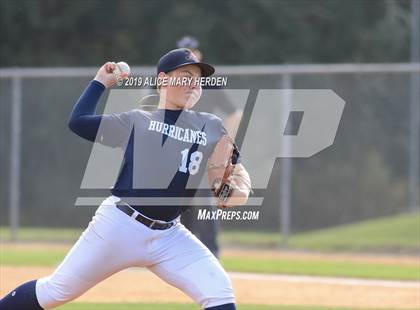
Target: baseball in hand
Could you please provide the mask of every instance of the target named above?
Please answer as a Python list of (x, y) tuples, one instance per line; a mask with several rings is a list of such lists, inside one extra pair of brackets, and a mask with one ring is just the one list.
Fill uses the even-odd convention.
[(119, 69), (121, 73), (126, 73), (124, 74), (130, 75), (131, 70), (129, 65), (125, 62), (124, 62), (121, 61), (116, 64), (118, 69)]
[(130, 66), (125, 62), (119, 61), (121, 62), (116, 63), (116, 66), (113, 72), (117, 78), (117, 83), (120, 87), (122, 84), (123, 79), (122, 75), (124, 74), (124, 78), (129, 76), (131, 71)]

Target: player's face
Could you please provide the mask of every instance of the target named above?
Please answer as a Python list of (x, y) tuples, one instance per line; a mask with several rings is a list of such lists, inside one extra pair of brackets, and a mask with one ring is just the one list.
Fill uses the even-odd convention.
[(191, 81), (191, 83), (182, 83), (182, 85), (177, 86), (173, 85), (169, 85), (162, 89), (164, 93), (165, 99), (165, 105), (167, 109), (191, 109), (197, 102), (200, 99), (202, 91), (200, 83), (194, 83), (197, 79), (201, 77), (201, 69), (196, 65), (186, 65), (175, 70), (167, 74), (171, 78), (179, 78), (180, 81)]

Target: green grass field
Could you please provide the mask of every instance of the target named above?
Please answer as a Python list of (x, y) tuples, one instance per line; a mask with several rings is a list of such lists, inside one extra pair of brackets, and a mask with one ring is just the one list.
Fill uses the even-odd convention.
[[(352, 224), (344, 225), (338, 227), (319, 230), (296, 234), (291, 236), (289, 242), (290, 249), (302, 249), (326, 252), (335, 251), (358, 252), (385, 252), (394, 253), (398, 252), (407, 253), (420, 253), (420, 213), (411, 213), (365, 221)], [(223, 244), (232, 245), (254, 247), (273, 248), (280, 247), (283, 237), (279, 234), (270, 232), (264, 233), (240, 232), (226, 232), (221, 235), (221, 240)]]
[[(394, 253), (398, 252), (409, 253), (420, 253), (420, 213), (409, 213), (400, 215), (365, 221), (352, 224), (344, 225), (338, 227), (319, 230), (296, 234), (290, 237), (289, 247), (293, 249), (304, 249), (318, 251), (335, 251), (358, 252), (366, 251), (373, 252), (387, 252)], [(271, 248), (281, 247), (282, 237), (279, 233), (272, 232), (225, 231), (221, 233), (220, 238), (222, 245), (230, 245), (250, 247)], [(37, 228), (24, 228), (19, 231), (18, 237), (20, 241), (50, 241), (54, 242), (63, 241), (74, 242), (81, 233), (82, 229), (59, 229)], [(0, 240), (10, 240), (10, 230), (4, 227), (0, 229)]]
[[(105, 304), (83, 303), (73, 303), (58, 308), (56, 309), (71, 310), (112, 310), (116, 309), (121, 310), (137, 310), (141, 309), (154, 310), (199, 310), (200, 308), (192, 304), (131, 304), (130, 303), (124, 304)], [(289, 306), (271, 305), (273, 306), (265, 305), (238, 305), (238, 310), (352, 310), (349, 308), (326, 307), (312, 306)], [(387, 309), (371, 309), (373, 308), (365, 309), (359, 308), (356, 310), (389, 310)]]
[[(309, 249), (317, 251), (331, 251), (335, 250), (350, 251), (361, 251), (361, 250), (382, 252), (387, 251), (399, 251), (405, 253), (409, 252), (418, 254), (420, 246), (420, 214), (408, 214), (398, 216), (373, 220), (345, 226), (296, 235), (292, 236), (290, 242), (291, 248), (302, 249)], [(222, 257), (222, 263), (228, 271), (306, 275), (347, 277), (370, 278), (379, 279), (420, 280), (420, 267), (413, 265), (393, 265), (382, 263), (327, 260), (297, 260), (281, 258), (266, 258), (234, 256)], [(63, 259), (68, 249), (63, 248), (53, 248), (46, 251), (41, 248), (18, 248), (8, 247), (6, 251), (0, 249), (0, 263), (4, 265), (37, 266), (55, 266)], [(270, 246), (278, 245), (281, 241), (281, 237), (273, 233), (224, 232), (221, 237), (224, 244), (232, 244), (246, 246)], [(80, 235), (80, 230), (68, 229), (59, 230), (27, 228), (19, 230), (19, 240), (29, 240), (56, 241), (61, 240), (74, 241)], [(7, 240), (8, 234), (6, 229), (2, 227), (1, 232), (2, 240)]]
[[(83, 230), (74, 228), (36, 228), (27, 227), (19, 229), (18, 234), (18, 241), (43, 242), (73, 242), (77, 240)], [(0, 227), (0, 241), (6, 241), (11, 239), (10, 230), (4, 227)]]

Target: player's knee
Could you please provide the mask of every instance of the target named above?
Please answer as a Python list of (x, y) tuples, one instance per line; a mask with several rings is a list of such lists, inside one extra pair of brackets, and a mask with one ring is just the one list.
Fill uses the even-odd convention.
[[(205, 309), (206, 309), (222, 305), (230, 304), (234, 304), (235, 303), (234, 292), (231, 284), (230, 281), (224, 286), (223, 287), (219, 287), (204, 295), (200, 301), (200, 305)], [(230, 309), (232, 308), (226, 308), (226, 310)]]
[(87, 290), (86, 284), (76, 279), (67, 277), (66, 278), (54, 276), (55, 277), (50, 276), (38, 280), (36, 290), (37, 297), (40, 304), (44, 309), (47, 309), (59, 306), (68, 302), (80, 296), (83, 292)]

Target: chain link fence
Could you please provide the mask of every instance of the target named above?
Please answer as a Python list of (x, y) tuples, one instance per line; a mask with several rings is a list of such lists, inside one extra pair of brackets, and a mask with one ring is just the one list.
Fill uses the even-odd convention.
[[(344, 111), (334, 144), (313, 157), (306, 159), (276, 160), (262, 207), (251, 208), (260, 211), (260, 220), (255, 222), (227, 221), (221, 224), (226, 228), (279, 231), (283, 225), (289, 225), (292, 232), (327, 227), (377, 217), (405, 212), (418, 208), (418, 138), (418, 124), (410, 127), (414, 119), (409, 117), (420, 100), (409, 95), (413, 75), (418, 79), (420, 68), (419, 64), (344, 64), (338, 65), (222, 66), (217, 68), (220, 75), (228, 76), (228, 89), (249, 89), (252, 93), (261, 89), (282, 88), (305, 89), (331, 89), (347, 102)], [(0, 76), (0, 180), (1, 226), (29, 226), (72, 227), (85, 226), (95, 207), (74, 207), (76, 196), (89, 196), (89, 191), (79, 189), (92, 146), (69, 131), (67, 121), (74, 103), (95, 72), (94, 68), (44, 68), (40, 69), (0, 69)], [(155, 68), (145, 67), (132, 68), (135, 75), (152, 75)], [(417, 192), (417, 202), (409, 201), (410, 192)], [(264, 155), (264, 150), (259, 148), (256, 140), (256, 151)]]

